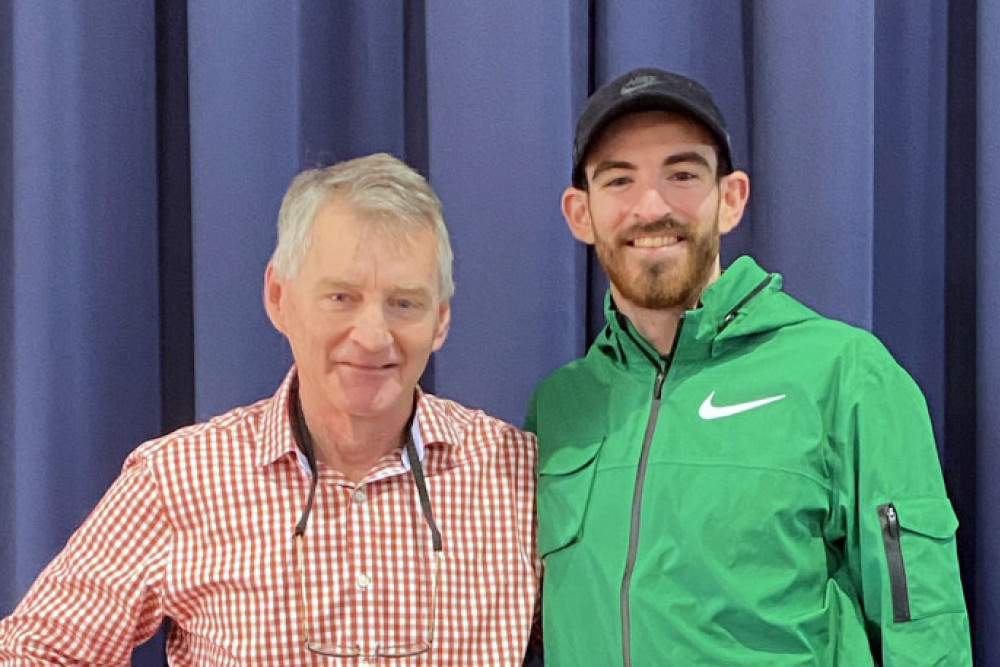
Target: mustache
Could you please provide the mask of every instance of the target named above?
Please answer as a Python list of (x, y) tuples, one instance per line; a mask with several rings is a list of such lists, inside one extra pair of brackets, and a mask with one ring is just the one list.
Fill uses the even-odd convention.
[(638, 223), (624, 231), (620, 234), (620, 240), (627, 243), (643, 236), (675, 236), (685, 238), (687, 237), (686, 226), (673, 217), (668, 215), (656, 220)]

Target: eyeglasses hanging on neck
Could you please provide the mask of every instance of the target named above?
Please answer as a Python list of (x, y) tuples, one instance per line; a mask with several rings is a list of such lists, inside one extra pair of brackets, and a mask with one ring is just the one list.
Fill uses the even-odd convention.
[(430, 607), (423, 619), (423, 629), (420, 638), (410, 643), (394, 645), (376, 642), (368, 653), (364, 652), (360, 644), (346, 645), (316, 641), (309, 621), (312, 616), (311, 599), (307, 590), (307, 572), (305, 572), (304, 547), (305, 535), (314, 502), (318, 478), (318, 470), (314, 445), (303, 416), (296, 382), (290, 390), (290, 414), (293, 434), (297, 445), (307, 459), (311, 472), (310, 486), (306, 504), (302, 511), (293, 533), (295, 580), (298, 614), (302, 622), (302, 635), (306, 648), (312, 652), (331, 657), (401, 658), (426, 653), (433, 647), (441, 566), (443, 559), (442, 539), (432, 513), (422, 466), (411, 433), (412, 420), (415, 414), (415, 406), (410, 420), (404, 430), (405, 446), (424, 519), (431, 533), (433, 552)]

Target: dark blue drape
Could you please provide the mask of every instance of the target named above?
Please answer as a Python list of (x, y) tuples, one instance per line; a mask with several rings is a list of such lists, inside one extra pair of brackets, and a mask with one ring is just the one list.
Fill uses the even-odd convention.
[[(1000, 665), (1000, 582), (992, 564), (1000, 561), (1000, 413), (990, 401), (1000, 389), (1000, 76), (1000, 6), (987, 0), (940, 3), (694, 0), (566, 0), (484, 3), (432, 0), (242, 3), (225, 2), (0, 0), (0, 615), (6, 614), (115, 477), (126, 453), (142, 440), (273, 392), (291, 359), (261, 308), (261, 282), (282, 191), (297, 170), (382, 149), (399, 155), (428, 175), (442, 198), (455, 245), (457, 286), (451, 336), (425, 376), (425, 387), (520, 422), (532, 384), (550, 369), (581, 353), (598, 326), (605, 282), (589, 253), (573, 241), (559, 215), (559, 194), (568, 181), (573, 121), (592, 87), (636, 65), (656, 65), (700, 78), (714, 91), (730, 122), (737, 161), (751, 174), (751, 205), (743, 224), (723, 241), (724, 262), (744, 252), (785, 276), (787, 289), (821, 311), (875, 331), (926, 392), (947, 479), (961, 522), (960, 549), (979, 665)], [(136, 654), (134, 664), (162, 665), (162, 640)]]
[(962, 478), (976, 488), (976, 501), (966, 517), (972, 529), (968, 543), (973, 546), (973, 566), (967, 572), (967, 586), (980, 591), (976, 607), (982, 664), (1000, 664), (1000, 642), (993, 631), (1000, 625), (1000, 574), (995, 566), (1000, 560), (1000, 489), (996, 483), (1000, 465), (1000, 414), (996, 399), (1000, 394), (1000, 266), (1000, 197), (996, 191), (1000, 179), (1000, 40), (988, 38), (1000, 34), (1000, 5), (984, 2), (979, 7), (979, 32), (976, 77), (978, 88), (976, 103), (978, 135), (975, 152), (960, 159), (975, 160), (975, 180), (977, 209), (969, 224), (969, 240), (975, 244), (976, 251), (969, 250), (975, 272), (971, 290), (977, 295), (969, 310), (974, 314), (977, 362), (974, 374), (955, 379), (967, 385), (965, 400), (971, 402), (974, 394), (977, 408), (976, 432), (963, 446), (975, 449), (975, 467), (962, 472)]

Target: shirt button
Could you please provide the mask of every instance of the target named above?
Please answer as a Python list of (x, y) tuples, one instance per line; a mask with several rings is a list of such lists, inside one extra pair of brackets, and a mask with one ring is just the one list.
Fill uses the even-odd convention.
[(358, 487), (353, 494), (353, 498), (354, 502), (360, 504), (364, 503), (367, 499), (367, 495), (363, 487)]
[(366, 589), (371, 583), (371, 578), (366, 574), (358, 574), (356, 581), (357, 586), (361, 589)]
[(359, 667), (372, 667), (374, 663), (366, 659), (361, 659), (359, 663)]

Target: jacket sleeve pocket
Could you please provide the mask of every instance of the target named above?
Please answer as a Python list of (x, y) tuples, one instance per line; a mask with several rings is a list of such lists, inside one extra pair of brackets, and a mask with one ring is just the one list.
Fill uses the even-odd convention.
[(905, 622), (943, 613), (964, 612), (965, 608), (958, 570), (955, 537), (958, 521), (948, 500), (944, 498), (913, 498), (896, 500), (877, 506), (885, 553), (894, 622)]
[(597, 455), (604, 441), (600, 440), (580, 445), (563, 445), (539, 460), (537, 497), (538, 527), (538, 542), (539, 554), (543, 557), (572, 545), (580, 537), (584, 518), (586, 514), (594, 479)]

